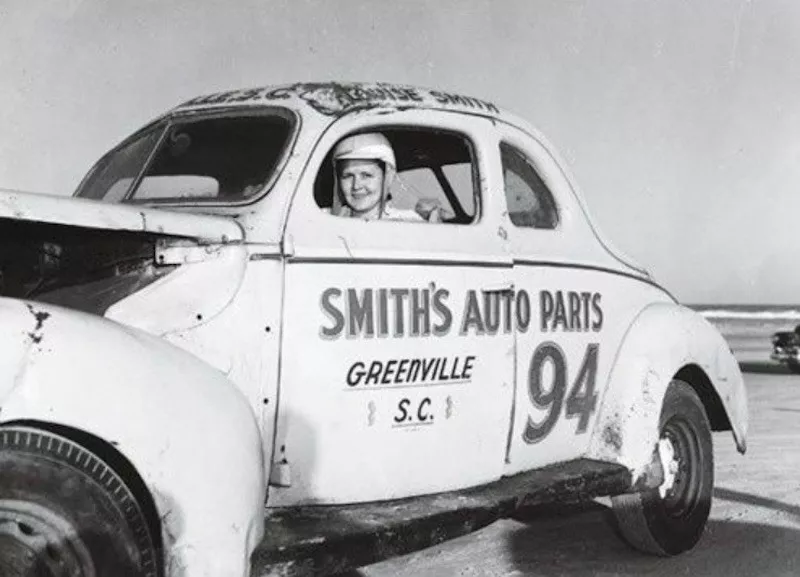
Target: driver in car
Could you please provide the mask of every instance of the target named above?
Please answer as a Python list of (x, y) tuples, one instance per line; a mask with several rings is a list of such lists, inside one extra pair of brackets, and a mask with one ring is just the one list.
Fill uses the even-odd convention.
[(389, 193), (389, 189), (396, 175), (397, 170), (394, 152), (390, 143), (384, 135), (379, 133), (368, 133), (349, 136), (338, 143), (333, 152), (333, 161), (336, 178), (331, 214), (371, 220), (380, 219), (427, 222), (441, 222), (441, 208), (428, 202), (418, 202), (417, 210), (403, 209), (393, 205)]

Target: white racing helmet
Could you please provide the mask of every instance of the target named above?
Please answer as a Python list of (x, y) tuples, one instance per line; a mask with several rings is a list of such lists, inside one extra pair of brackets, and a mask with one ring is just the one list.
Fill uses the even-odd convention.
[(377, 160), (382, 162), (393, 170), (396, 170), (396, 161), (392, 146), (389, 141), (383, 134), (377, 133), (367, 133), (354, 135), (345, 138), (338, 143), (334, 149), (333, 156), (334, 163), (341, 160)]
[[(337, 174), (337, 162), (344, 160), (369, 160), (382, 162), (384, 166), (384, 187), (382, 203), (386, 201), (387, 192), (396, 172), (396, 160), (392, 146), (388, 139), (382, 133), (366, 133), (352, 135), (343, 139), (335, 146), (332, 156), (335, 174)], [(334, 177), (335, 186), (332, 209), (332, 214), (345, 215), (349, 209), (343, 202), (338, 186), (338, 178)]]

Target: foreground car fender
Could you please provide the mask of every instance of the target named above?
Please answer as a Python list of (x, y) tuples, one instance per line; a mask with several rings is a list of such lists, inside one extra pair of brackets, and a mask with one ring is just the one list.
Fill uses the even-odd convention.
[(135, 468), (152, 495), (160, 519), (164, 550), (165, 574), (169, 577), (219, 576), (242, 577), (249, 573), (249, 555), (262, 537), (265, 490), (261, 441), (253, 412), (237, 388), (221, 374), (189, 354), (150, 335), (97, 317), (53, 306), (4, 298), (0, 300), (0, 321), (5, 329), (0, 336), (0, 384), (1, 424), (19, 422), (66, 426), (95, 436), (114, 446)]
[(696, 376), (689, 384), (695, 388), (708, 389), (706, 377), (712, 388), (701, 395), (708, 413), (720, 405), (725, 414), (709, 414), (715, 430), (731, 428), (739, 452), (746, 450), (747, 418), (747, 399), (743, 379), (736, 360), (720, 333), (700, 315), (683, 306), (667, 303), (656, 303), (645, 308), (633, 322), (618, 352), (590, 447), (589, 457), (621, 464), (632, 470), (634, 483), (646, 481), (659, 435), (659, 417), (665, 393), (670, 382), (680, 374)]

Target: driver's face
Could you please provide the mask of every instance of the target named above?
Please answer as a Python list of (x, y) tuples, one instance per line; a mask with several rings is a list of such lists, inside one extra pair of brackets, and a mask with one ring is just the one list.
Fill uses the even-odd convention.
[(343, 160), (338, 163), (338, 182), (344, 201), (352, 210), (355, 216), (379, 216), (381, 197), (383, 193), (385, 176), (382, 163), (372, 160)]

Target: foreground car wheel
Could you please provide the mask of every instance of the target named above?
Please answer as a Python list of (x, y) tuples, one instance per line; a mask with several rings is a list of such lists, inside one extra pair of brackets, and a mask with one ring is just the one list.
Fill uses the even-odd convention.
[(9, 577), (157, 577), (161, 575), (156, 547), (147, 521), (134, 495), (122, 479), (93, 453), (61, 436), (25, 427), (0, 427), (0, 576)]
[(713, 486), (713, 449), (709, 422), (701, 401), (690, 385), (680, 381), (672, 381), (667, 390), (661, 412), (659, 451), (665, 476), (664, 482), (659, 488), (643, 493), (620, 495), (612, 498), (612, 506), (623, 537), (635, 548), (645, 552), (664, 556), (675, 555), (692, 548), (700, 538), (709, 515)]

